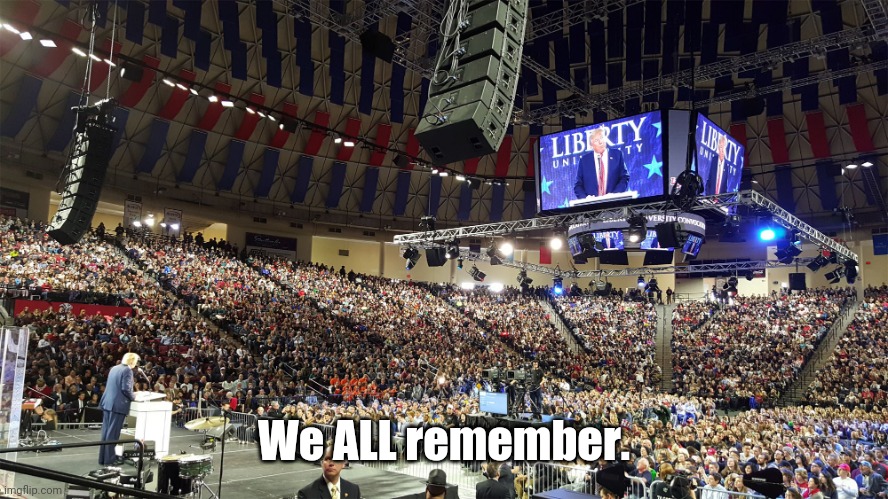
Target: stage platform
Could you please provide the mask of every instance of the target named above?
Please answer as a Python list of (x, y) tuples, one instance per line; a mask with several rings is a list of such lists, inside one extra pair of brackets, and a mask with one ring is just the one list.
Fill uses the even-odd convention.
[[(298, 490), (321, 475), (320, 466), (302, 462), (264, 462), (259, 460), (258, 444), (246, 445), (228, 442), (225, 453), (222, 495), (223, 499), (258, 498), (293, 498)], [(402, 473), (354, 464), (342, 472), (342, 477), (360, 485), (363, 498), (368, 499), (388, 499), (424, 490), (423, 479), (406, 475), (406, 466), (395, 464), (386, 465), (391, 468), (401, 466)], [(34, 465), (72, 474), (83, 475), (98, 468), (98, 447), (69, 449), (53, 452), (38, 453), (30, 452), (19, 453), (18, 462)], [(170, 453), (204, 454), (198, 447), (203, 440), (203, 434), (173, 427), (171, 434)], [(51, 433), (51, 438), (63, 443), (99, 442), (100, 430), (86, 430), (66, 429)], [(17, 474), (15, 487), (29, 486), (32, 490), (47, 487), (64, 487), (63, 484), (35, 477)], [(451, 476), (457, 477), (464, 482), (468, 479), (478, 481), (484, 480), (479, 474), (473, 474), (453, 463), (440, 463), (448, 474), (448, 482)], [(217, 489), (221, 446), (217, 446), (216, 452), (207, 452), (213, 456), (214, 472), (206, 480), (213, 490)], [(461, 486), (460, 498), (467, 499), (476, 497), (472, 486)], [(155, 475), (154, 481), (146, 486), (147, 490), (155, 491), (157, 486), (157, 465), (153, 462), (151, 467)], [(62, 495), (30, 495), (26, 497), (54, 499), (65, 497)], [(136, 469), (125, 464), (126, 469)]]

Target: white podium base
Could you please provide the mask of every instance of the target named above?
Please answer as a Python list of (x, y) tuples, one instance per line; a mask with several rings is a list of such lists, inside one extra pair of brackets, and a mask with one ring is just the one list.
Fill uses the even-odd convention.
[(171, 422), (172, 402), (156, 401), (154, 402), (135, 402), (131, 404), (129, 415), (136, 418), (135, 426), (130, 429), (136, 440), (149, 441), (154, 442), (155, 452), (157, 460), (169, 454), (169, 443)]

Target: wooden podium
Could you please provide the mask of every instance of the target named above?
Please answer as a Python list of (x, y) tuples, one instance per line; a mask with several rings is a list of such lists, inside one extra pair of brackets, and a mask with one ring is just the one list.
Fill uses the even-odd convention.
[(153, 441), (155, 448), (156, 458), (159, 459), (168, 455), (171, 424), (172, 403), (164, 400), (166, 394), (155, 392), (135, 392), (135, 400), (131, 403), (129, 415), (135, 418), (134, 436), (136, 440)]

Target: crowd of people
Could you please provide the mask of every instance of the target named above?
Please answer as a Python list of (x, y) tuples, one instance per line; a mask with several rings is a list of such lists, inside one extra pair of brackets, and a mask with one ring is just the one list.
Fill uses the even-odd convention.
[[(545, 412), (564, 415), (579, 425), (623, 426), (626, 445), (656, 473), (683, 468), (699, 479), (737, 488), (736, 474), (749, 466), (800, 467), (817, 476), (816, 461), (831, 462), (833, 454), (859, 468), (862, 460), (885, 462), (873, 448), (888, 445), (888, 410), (884, 402), (886, 289), (872, 290), (837, 354), (836, 367), (819, 377), (819, 393), (831, 396), (811, 401), (836, 407), (757, 408), (729, 417), (716, 412), (725, 400), (760, 396), (754, 406), (774, 399), (799, 370), (838, 314), (849, 292), (837, 290), (741, 299), (715, 313), (707, 303), (680, 303), (673, 315), (674, 395), (654, 391), (658, 373), (652, 354), (657, 314), (650, 304), (579, 296), (556, 299), (553, 305), (574, 330), (582, 348), (573, 350), (552, 322), (547, 304), (513, 289), (499, 294), (365, 276), (320, 265), (282, 261), (182, 240), (121, 237), (120, 247), (94, 234), (77, 245), (61, 247), (43, 236), (41, 225), (2, 218), (2, 282), (44, 279), (55, 290), (75, 290), (89, 285), (122, 297), (133, 311), (116, 316), (73, 314), (69, 309), (23, 311), (15, 321), (32, 329), (27, 384), (53, 404), (65, 421), (79, 421), (78, 408), (97, 402), (108, 370), (128, 350), (144, 358), (152, 384), (137, 380), (138, 388), (163, 391), (180, 406), (229, 402), (235, 411), (328, 424), (338, 418), (388, 418), (402, 424), (459, 424), (478, 410), (478, 390), (499, 388), (483, 379), (482, 370), (497, 365), (517, 367), (538, 359), (552, 382), (544, 391)], [(862, 402), (867, 390), (874, 395), (871, 403)], [(634, 467), (645, 477), (646, 466)]]
[[(571, 295), (554, 298), (553, 305), (585, 352), (588, 360), (599, 369), (598, 378), (603, 380), (602, 385), (612, 387), (629, 387), (634, 384), (638, 390), (656, 386), (661, 375), (659, 366), (655, 363), (655, 339), (657, 331), (657, 311), (653, 303), (624, 300), (619, 297), (602, 297), (591, 295)], [(609, 381), (609, 377), (616, 378)]]
[(860, 407), (871, 410), (888, 406), (888, 287), (884, 286), (865, 290), (864, 298), (854, 318), (833, 353), (829, 363), (817, 372), (806, 394), (806, 401), (819, 406), (833, 406)]
[(774, 404), (795, 379), (832, 325), (842, 312), (851, 291), (843, 288), (811, 290), (795, 293), (775, 293), (766, 297), (737, 297), (699, 327), (692, 321), (673, 330), (672, 341), (673, 367), (673, 388), (676, 392), (720, 399), (727, 408), (735, 409)]

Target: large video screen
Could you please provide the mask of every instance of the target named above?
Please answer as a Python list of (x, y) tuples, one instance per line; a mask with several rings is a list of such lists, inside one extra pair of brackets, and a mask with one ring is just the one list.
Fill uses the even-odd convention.
[(672, 250), (675, 248), (661, 248), (658, 239), (657, 235), (656, 230), (652, 229), (648, 229), (646, 237), (640, 244), (640, 249), (647, 250), (655, 250), (659, 249), (668, 250)]
[(688, 238), (683, 247), (682, 253), (689, 255), (696, 258), (700, 251), (703, 243), (703, 238), (699, 236), (693, 234), (689, 234)]
[(611, 231), (597, 232), (593, 234), (594, 239), (602, 245), (604, 250), (613, 249), (621, 250), (625, 249), (624, 243), (623, 232), (619, 230), (615, 231)]
[(664, 174), (663, 137), (665, 133), (659, 110), (567, 131), (541, 136), (539, 140), (539, 169), (537, 180), (541, 211), (548, 211), (608, 202), (626, 202), (638, 199), (664, 195), (665, 184)]
[(737, 192), (739, 189), (744, 165), (745, 151), (743, 146), (702, 114), (698, 114), (696, 128), (696, 150), (694, 159), (697, 171), (703, 181), (704, 187), (703, 195), (711, 195)]
[(481, 391), (479, 398), (479, 411), (494, 414), (504, 415), (508, 414), (508, 401), (507, 394), (504, 393)]

